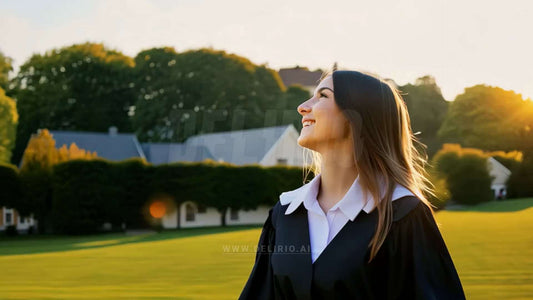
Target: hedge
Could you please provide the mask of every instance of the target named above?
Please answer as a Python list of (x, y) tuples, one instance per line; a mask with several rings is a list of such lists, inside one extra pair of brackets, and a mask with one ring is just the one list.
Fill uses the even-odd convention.
[(52, 174), (52, 221), (55, 232), (73, 234), (95, 233), (101, 230), (101, 225), (107, 222), (111, 224), (113, 229), (119, 230), (124, 224), (127, 228), (142, 228), (157, 225), (149, 214), (149, 207), (152, 202), (159, 200), (166, 201), (167, 209), (175, 209), (186, 201), (193, 201), (198, 204), (217, 208), (222, 218), (228, 208), (249, 210), (261, 205), (273, 206), (278, 200), (279, 194), (283, 191), (301, 186), (302, 169), (297, 167), (265, 167), (258, 165), (237, 166), (212, 162), (194, 163), (177, 163), (155, 166), (149, 165), (140, 160), (128, 160), (120, 162), (111, 162), (104, 160), (74, 160), (55, 165)]
[(13, 165), (9, 164), (0, 163), (0, 184), (2, 185), (0, 188), (0, 207), (4, 206), (11, 207), (17, 200), (21, 198), (21, 191), (20, 180), (17, 167)]

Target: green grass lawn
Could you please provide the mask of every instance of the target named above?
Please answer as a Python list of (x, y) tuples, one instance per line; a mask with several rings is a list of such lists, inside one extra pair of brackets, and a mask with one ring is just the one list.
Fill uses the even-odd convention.
[[(102, 299), (237, 299), (251, 269), (255, 255), (254, 249), (260, 233), (260, 227), (231, 227), (192, 229), (134, 236), (116, 234), (82, 237), (19, 237), (14, 239), (0, 238), (0, 299)], [(469, 299), (533, 299), (533, 199), (525, 199), (488, 203), (461, 210), (438, 212), (437, 218)]]

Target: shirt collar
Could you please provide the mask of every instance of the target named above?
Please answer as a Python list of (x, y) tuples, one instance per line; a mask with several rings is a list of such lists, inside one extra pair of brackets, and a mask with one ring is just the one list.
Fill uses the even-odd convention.
[[(369, 192), (365, 199), (363, 190), (359, 182), (359, 174), (349, 189), (341, 200), (334, 205), (331, 209), (339, 208), (352, 222), (354, 220), (361, 210), (363, 210), (367, 213), (370, 213), (374, 208), (375, 201)], [(285, 192), (280, 195), (280, 201), (282, 205), (290, 204), (289, 205), (285, 212), (285, 215), (290, 214), (297, 209), (302, 202), (308, 211), (311, 208), (313, 203), (317, 201), (317, 196), (320, 184), (321, 174), (317, 174), (311, 181), (296, 189), (291, 191)], [(392, 197), (393, 201), (399, 198), (409, 195), (414, 195), (411, 191), (401, 185), (397, 184)], [(383, 179), (381, 177), (381, 195), (384, 195), (386, 190)]]

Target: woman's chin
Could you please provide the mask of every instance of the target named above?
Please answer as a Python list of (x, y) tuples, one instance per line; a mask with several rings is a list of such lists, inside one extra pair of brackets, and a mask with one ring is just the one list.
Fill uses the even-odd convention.
[(297, 140), (298, 145), (299, 145), (302, 147), (312, 149), (313, 147), (312, 148), (313, 143), (310, 137), (308, 137), (304, 132), (302, 135), (301, 133), (299, 137)]

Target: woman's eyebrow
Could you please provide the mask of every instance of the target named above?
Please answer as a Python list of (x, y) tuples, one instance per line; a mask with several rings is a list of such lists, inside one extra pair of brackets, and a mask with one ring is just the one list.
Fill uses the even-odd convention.
[(326, 90), (330, 90), (332, 92), (334, 91), (330, 88), (326, 87), (324, 87), (320, 88), (316, 93), (319, 94), (321, 91)]

